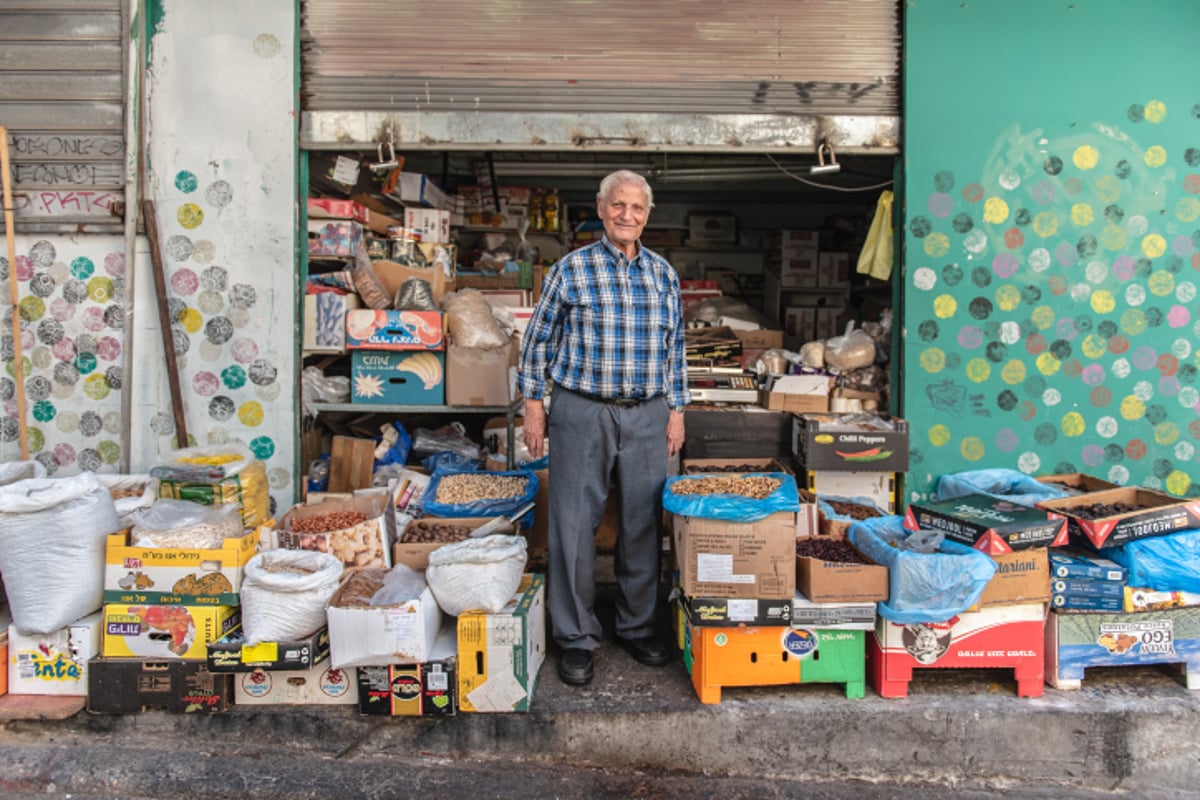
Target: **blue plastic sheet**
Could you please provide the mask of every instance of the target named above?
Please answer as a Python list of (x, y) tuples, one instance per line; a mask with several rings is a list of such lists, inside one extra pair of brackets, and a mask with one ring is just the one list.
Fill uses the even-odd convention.
[(765, 477), (779, 479), (782, 485), (764, 499), (754, 499), (738, 494), (676, 494), (672, 488), (677, 483), (715, 477), (718, 475), (684, 475), (668, 478), (662, 493), (664, 510), (677, 515), (740, 522), (754, 522), (778, 512), (799, 512), (798, 488), (794, 477), (785, 473), (746, 473), (741, 477)]
[(1200, 594), (1200, 530), (1193, 529), (1166, 535), (1138, 539), (1113, 548), (1103, 550), (1102, 555), (1124, 566), (1127, 571), (1127, 585), (1159, 591), (1180, 591)]
[(941, 476), (937, 485), (938, 500), (949, 500), (972, 494), (982, 494), (1031, 507), (1041, 501), (1069, 496), (1055, 486), (1040, 481), (1017, 470), (998, 468), (958, 472)]
[(996, 570), (996, 563), (987, 554), (954, 541), (943, 541), (936, 552), (927, 554), (904, 551), (888, 544), (888, 540), (902, 540), (913, 533), (903, 528), (903, 516), (894, 515), (855, 522), (846, 534), (853, 546), (876, 563), (887, 567), (889, 571), (889, 596), (887, 601), (878, 603), (877, 609), (880, 616), (897, 623), (943, 622), (975, 605)]
[[(453, 475), (462, 474), (477, 474), (477, 471), (467, 470), (439, 472), (433, 475), (427, 488), (422, 497), (422, 511), (425, 516), (442, 517), (493, 517), (511, 514), (535, 499), (538, 487), (538, 477), (533, 471), (521, 470), (484, 473), (487, 475), (501, 477), (507, 476), (522, 477), (526, 479), (525, 491), (520, 495), (512, 497), (496, 499), (483, 499), (461, 504), (436, 502), (437, 490), (443, 480)], [(532, 525), (533, 511), (521, 517), (520, 524), (523, 528)]]

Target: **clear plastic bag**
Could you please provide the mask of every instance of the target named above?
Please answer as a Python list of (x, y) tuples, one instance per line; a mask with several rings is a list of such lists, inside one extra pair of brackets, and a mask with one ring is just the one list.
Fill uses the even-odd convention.
[(234, 505), (208, 506), (184, 500), (160, 499), (148, 508), (134, 515), (131, 537), (135, 546), (154, 548), (161, 547), (195, 549), (219, 549), (223, 544), (225, 538), (235, 538), (244, 534), (240, 509)]
[(411, 454), (422, 455), (444, 452), (453, 452), (470, 459), (478, 460), (482, 451), (480, 446), (466, 437), (464, 427), (458, 422), (435, 430), (419, 428), (414, 433)]
[(826, 365), (840, 371), (848, 371), (872, 365), (875, 359), (875, 341), (870, 335), (853, 327), (854, 323), (850, 322), (846, 334), (827, 339), (825, 343), (824, 356)]
[(479, 290), (467, 288), (449, 294), (442, 298), (441, 305), (447, 316), (447, 322), (451, 337), (455, 345), (463, 347), (489, 349), (501, 347), (507, 344), (508, 338), (494, 318), (491, 307)]
[(410, 601), (419, 598), (428, 585), (423, 572), (417, 571), (403, 564), (396, 564), (387, 573), (380, 588), (370, 597), (369, 604), (373, 606), (380, 606), (399, 605)]
[(301, 402), (303, 417), (316, 418), (318, 414), (314, 404), (321, 403), (349, 403), (351, 382), (349, 377), (337, 376), (326, 376), (318, 367), (308, 366), (302, 372)]
[(685, 516), (741, 522), (751, 522), (763, 519), (776, 512), (799, 512), (798, 488), (794, 477), (785, 473), (749, 473), (741, 477), (766, 477), (780, 480), (780, 486), (764, 499), (756, 499), (738, 494), (677, 494), (672, 487), (681, 482), (701, 480), (713, 476), (699, 475), (681, 475), (668, 478), (662, 492), (664, 510), (670, 513)]

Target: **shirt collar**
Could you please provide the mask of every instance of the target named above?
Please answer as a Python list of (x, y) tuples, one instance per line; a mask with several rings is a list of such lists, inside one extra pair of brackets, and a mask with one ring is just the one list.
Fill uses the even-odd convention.
[(603, 234), (601, 242), (618, 264), (627, 264), (631, 266), (640, 263), (640, 259), (644, 250), (639, 240), (637, 244), (638, 250), (637, 254), (631, 258), (627, 256), (613, 244), (606, 234)]

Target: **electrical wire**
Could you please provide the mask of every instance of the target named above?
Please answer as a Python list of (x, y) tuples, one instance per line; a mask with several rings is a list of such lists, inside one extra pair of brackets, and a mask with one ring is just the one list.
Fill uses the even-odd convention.
[(785, 175), (803, 184), (817, 188), (843, 192), (858, 192), (871, 191), (892, 186), (895, 181), (889, 180), (872, 185), (857, 187), (843, 187), (820, 183), (803, 177), (792, 172), (782, 165), (770, 154), (763, 154), (771, 163)]

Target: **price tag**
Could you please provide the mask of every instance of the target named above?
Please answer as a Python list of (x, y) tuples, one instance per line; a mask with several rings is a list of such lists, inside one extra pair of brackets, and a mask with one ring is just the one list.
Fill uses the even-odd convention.
[(359, 164), (358, 160), (344, 156), (338, 156), (335, 162), (332, 178), (336, 182), (352, 186), (358, 182)]

